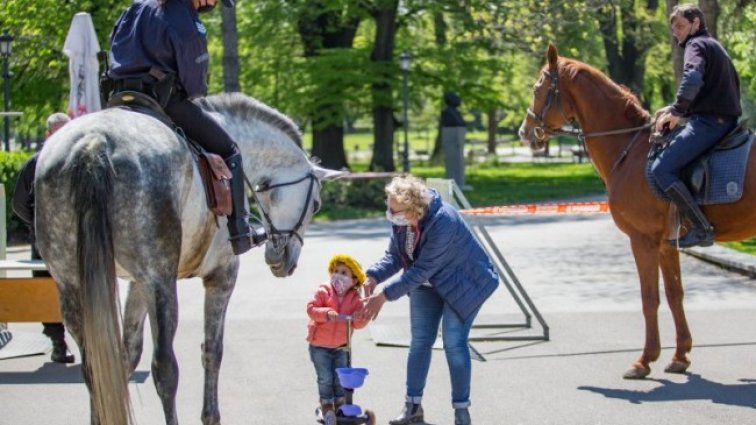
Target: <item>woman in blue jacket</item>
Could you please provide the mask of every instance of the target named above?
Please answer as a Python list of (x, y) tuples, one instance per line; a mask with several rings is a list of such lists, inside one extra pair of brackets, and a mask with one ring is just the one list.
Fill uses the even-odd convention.
[(424, 421), (421, 402), (431, 359), (431, 351), (441, 324), (444, 349), (451, 377), (452, 403), (455, 413), (455, 425), (471, 425), (469, 410), (470, 400), (471, 362), (468, 346), (469, 332), (480, 307), (498, 286), (498, 276), (490, 259), (455, 208), (443, 202), (436, 191), (426, 187), (417, 177), (395, 177), (386, 187), (387, 205), (386, 216), (393, 225), (388, 249), (383, 257), (366, 271), (366, 287), (371, 294), (376, 286), (400, 271), (404, 271), (398, 278), (383, 285), (383, 290), (368, 297), (363, 313), (368, 319), (375, 319), (386, 301), (393, 301), (405, 295), (410, 295), (411, 340), (407, 363), (406, 388), (406, 404), (400, 415), (389, 423), (393, 425), (419, 423)]

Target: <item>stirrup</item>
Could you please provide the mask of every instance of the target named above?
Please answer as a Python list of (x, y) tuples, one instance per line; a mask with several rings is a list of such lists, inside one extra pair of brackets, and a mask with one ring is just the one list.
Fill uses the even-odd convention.
[(697, 246), (706, 247), (713, 245), (714, 241), (714, 233), (712, 228), (704, 229), (694, 228), (690, 230), (683, 236), (677, 239), (668, 240), (668, 243), (675, 247), (682, 248), (688, 248)]

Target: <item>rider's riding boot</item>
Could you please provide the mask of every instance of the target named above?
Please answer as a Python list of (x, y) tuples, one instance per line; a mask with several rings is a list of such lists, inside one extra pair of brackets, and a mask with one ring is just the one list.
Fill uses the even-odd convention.
[(471, 418), (469, 412), (467, 408), (459, 408), (455, 410), (455, 420), (454, 425), (472, 425)]
[(389, 421), (389, 425), (406, 425), (424, 422), (424, 416), (422, 406), (418, 404), (410, 402), (406, 402), (404, 408), (400, 414), (394, 419)]
[(65, 329), (62, 323), (44, 323), (44, 328), (43, 333), (52, 340), (53, 350), (51, 354), (51, 359), (53, 362), (64, 363), (73, 363), (75, 359), (74, 355), (69, 351), (65, 339)]
[(704, 214), (687, 188), (682, 182), (678, 181), (669, 186), (665, 191), (666, 194), (677, 207), (681, 214), (687, 218), (692, 223), (693, 227), (688, 231), (686, 235), (676, 240), (669, 240), (670, 244), (684, 248), (695, 246), (712, 246), (714, 239), (714, 230)]
[(244, 189), (244, 179), (243, 166), (241, 154), (237, 153), (225, 159), (232, 176), (230, 183), (231, 187), (232, 207), (232, 213), (227, 218), (227, 223), (230, 236), (230, 240), (234, 254), (239, 255), (251, 249), (252, 245), (250, 226), (248, 222), (248, 214), (245, 203), (246, 199), (246, 195)]

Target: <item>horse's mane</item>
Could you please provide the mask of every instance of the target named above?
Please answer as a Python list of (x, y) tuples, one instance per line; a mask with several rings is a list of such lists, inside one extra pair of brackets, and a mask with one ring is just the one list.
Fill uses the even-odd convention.
[(223, 93), (201, 98), (195, 100), (200, 107), (207, 111), (230, 115), (244, 121), (253, 120), (257, 119), (267, 123), (287, 134), (298, 146), (302, 147), (302, 134), (298, 127), (289, 117), (275, 109), (253, 98), (241, 93)]
[(574, 80), (580, 73), (588, 77), (607, 98), (620, 100), (625, 103), (626, 117), (632, 120), (637, 120), (645, 122), (649, 120), (650, 114), (642, 106), (636, 95), (628, 88), (622, 85), (616, 83), (603, 73), (597, 69), (585, 63), (574, 60), (561, 57), (558, 62), (570, 78)]

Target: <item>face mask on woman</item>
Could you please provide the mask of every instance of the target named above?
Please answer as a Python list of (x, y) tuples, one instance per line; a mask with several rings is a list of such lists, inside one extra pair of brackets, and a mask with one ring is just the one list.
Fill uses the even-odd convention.
[(340, 274), (334, 273), (331, 277), (331, 284), (338, 295), (342, 296), (352, 287), (353, 283), (352, 279), (350, 277)]
[(406, 217), (404, 212), (400, 213), (395, 213), (397, 214), (392, 213), (390, 209), (386, 209), (386, 219), (395, 225), (400, 226), (407, 226), (410, 224)]

